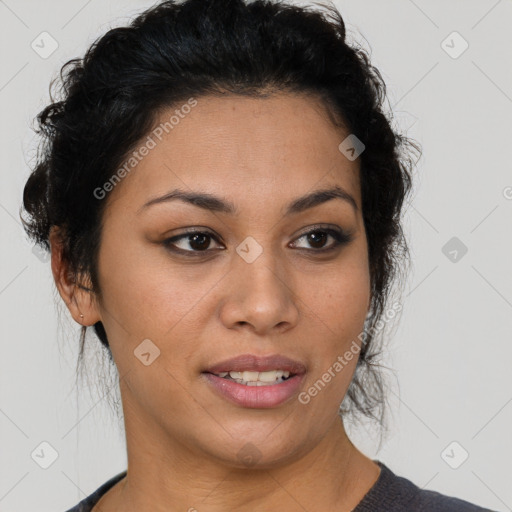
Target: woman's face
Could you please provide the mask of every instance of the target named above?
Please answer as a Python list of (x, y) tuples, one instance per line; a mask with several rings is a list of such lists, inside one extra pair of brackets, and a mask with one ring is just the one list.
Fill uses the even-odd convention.
[[(194, 107), (164, 111), (160, 120), (165, 124), (174, 114), (172, 129), (152, 131), (139, 145), (149, 148), (138, 152), (138, 162), (105, 199), (107, 203), (99, 256), (99, 281), (104, 296), (94, 313), (104, 324), (119, 373), (128, 439), (137, 439), (138, 450), (154, 457), (190, 453), (231, 466), (242, 466), (250, 460), (263, 466), (277, 464), (311, 451), (329, 431), (339, 426), (337, 413), (355, 370), (357, 355), (349, 360), (343, 355), (357, 344), (369, 306), (370, 288), (366, 235), (362, 218), (358, 160), (351, 161), (337, 148), (348, 134), (333, 126), (319, 104), (308, 98), (283, 94), (264, 99), (230, 96), (224, 98), (199, 97)], [(257, 358), (278, 355), (300, 363), (290, 370), (293, 377), (283, 383), (248, 386), (210, 374), (230, 369), (279, 370), (286, 366), (285, 361), (272, 361), (266, 366)], [(146, 204), (179, 189), (182, 194), (207, 194), (216, 201), (188, 201), (177, 198)], [(321, 190), (336, 188), (351, 197), (317, 201), (299, 200)], [(351, 236), (349, 242), (338, 244), (334, 235), (340, 231)], [(235, 357), (249, 355), (238, 363), (218, 364)], [(276, 375), (267, 372), (262, 378), (275, 379)], [(258, 372), (241, 376), (256, 379)], [(181, 237), (193, 229), (200, 233)], [(312, 393), (307, 391), (320, 379)]]

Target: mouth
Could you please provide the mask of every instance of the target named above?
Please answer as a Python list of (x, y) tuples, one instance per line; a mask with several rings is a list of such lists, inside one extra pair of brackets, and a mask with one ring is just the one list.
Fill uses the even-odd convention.
[(207, 383), (222, 397), (240, 406), (250, 408), (267, 408), (276, 407), (290, 400), (297, 392), (304, 379), (306, 368), (302, 363), (280, 355), (261, 357), (250, 354), (246, 354), (216, 364), (203, 371)]
[(266, 386), (279, 384), (297, 375), (288, 371), (279, 369), (280, 370), (273, 370), (261, 372), (255, 371), (236, 371), (213, 373), (213, 375), (224, 379), (233, 381), (246, 386)]

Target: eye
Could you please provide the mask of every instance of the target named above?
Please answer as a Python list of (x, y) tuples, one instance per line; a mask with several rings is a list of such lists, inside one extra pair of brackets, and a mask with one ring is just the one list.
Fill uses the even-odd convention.
[[(189, 253), (186, 255), (201, 255), (198, 253), (207, 252), (212, 252), (209, 249), (211, 240), (217, 240), (214, 236), (208, 232), (196, 230), (192, 230), (166, 240), (163, 243), (169, 250), (180, 253)], [(192, 250), (177, 246), (177, 242), (181, 243), (185, 248), (187, 246), (192, 248)]]
[[(323, 228), (319, 227), (302, 234), (297, 240), (305, 239), (306, 243), (310, 244), (313, 248), (313, 252), (325, 252), (333, 250), (340, 246), (348, 244), (353, 238), (354, 236), (341, 230), (329, 228)], [(330, 236), (334, 241), (326, 249), (325, 244)], [(297, 242), (293, 242), (293, 246), (296, 247)], [(306, 250), (310, 250), (306, 246)]]
[[(212, 240), (218, 241), (214, 235), (208, 232), (199, 230), (189, 230), (189, 231), (163, 241), (163, 245), (170, 251), (192, 257), (199, 256), (214, 251), (210, 248)], [(303, 234), (290, 245), (293, 247), (297, 247), (297, 241), (304, 239), (312, 248), (298, 247), (300, 249), (304, 249), (310, 252), (322, 253), (334, 250), (340, 246), (348, 244), (353, 239), (353, 235), (345, 232), (339, 229), (316, 227)], [(330, 236), (333, 241), (326, 249), (325, 245)], [(180, 243), (183, 247), (178, 247)]]

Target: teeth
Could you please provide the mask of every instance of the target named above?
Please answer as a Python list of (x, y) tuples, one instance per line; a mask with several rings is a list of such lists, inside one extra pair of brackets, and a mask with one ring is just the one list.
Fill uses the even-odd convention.
[(242, 379), (247, 382), (254, 382), (258, 380), (258, 378), (259, 372), (251, 371), (245, 371), (243, 372), (242, 373)]
[(277, 370), (273, 370), (262, 372), (253, 371), (249, 371), (237, 372), (239, 371), (222, 372), (216, 375), (226, 378), (228, 376), (239, 383), (252, 386), (257, 386), (280, 383), (289, 377), (290, 373), (289, 371)]
[[(268, 371), (259, 373), (259, 376), (258, 380), (265, 382), (272, 382), (284, 376), (284, 371), (280, 370), (276, 370), (278, 371)], [(289, 376), (289, 372), (286, 372), (288, 374)]]

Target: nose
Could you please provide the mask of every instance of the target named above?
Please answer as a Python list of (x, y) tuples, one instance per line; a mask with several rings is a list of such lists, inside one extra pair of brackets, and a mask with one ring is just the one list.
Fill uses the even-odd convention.
[(230, 329), (249, 328), (255, 333), (262, 335), (270, 334), (274, 331), (282, 332), (296, 325), (299, 317), (299, 309), (297, 305), (297, 297), (294, 291), (295, 283), (290, 271), (285, 268), (284, 263), (278, 262), (274, 255), (269, 251), (264, 250), (253, 262), (237, 255), (234, 259), (232, 268), (225, 280), (225, 287), (221, 304), (220, 317), (225, 326)]

